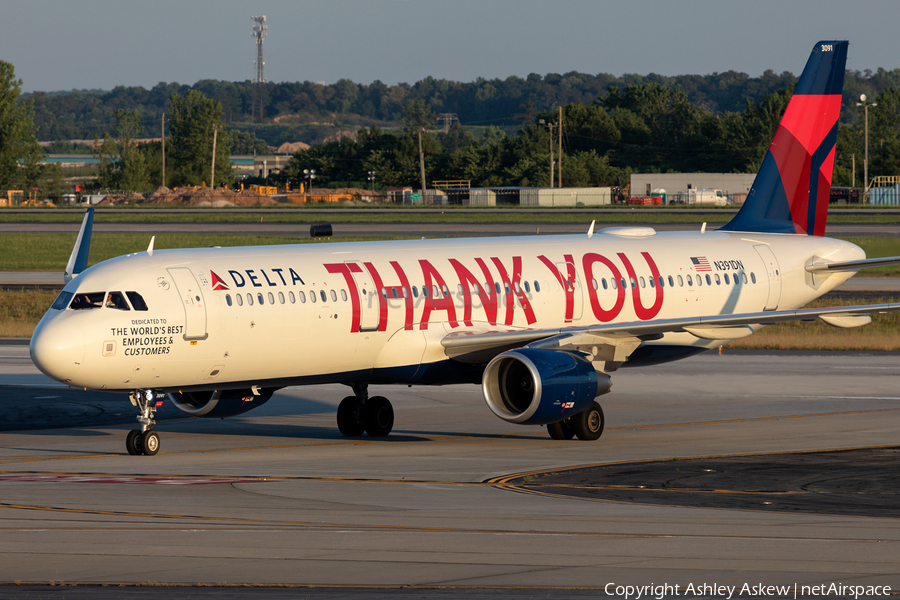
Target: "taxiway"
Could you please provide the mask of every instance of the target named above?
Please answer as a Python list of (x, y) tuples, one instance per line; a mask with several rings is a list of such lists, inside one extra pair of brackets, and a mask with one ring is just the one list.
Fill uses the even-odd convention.
[[(38, 403), (45, 417), (37, 430), (23, 417), (0, 431), (0, 582), (251, 583), (357, 586), (602, 588), (608, 584), (812, 584), (836, 582), (900, 587), (900, 519), (732, 508), (696, 508), (572, 498), (521, 489), (529, 474), (582, 465), (617, 465), (633, 462), (895, 445), (900, 424), (900, 357), (885, 353), (713, 353), (650, 369), (623, 369), (613, 374), (613, 393), (601, 398), (608, 428), (599, 442), (553, 442), (540, 427), (521, 428), (491, 416), (476, 385), (429, 388), (386, 386), (378, 391), (392, 400), (396, 413), (395, 431), (385, 439), (343, 439), (335, 425), (334, 409), (348, 390), (338, 385), (284, 389), (258, 410), (227, 420), (188, 420), (168, 412), (158, 425), (163, 449), (156, 457), (127, 456), (123, 441), (132, 419), (129, 403), (62, 387), (37, 373), (23, 344), (0, 346), (0, 386), (17, 392), (0, 394), (0, 410), (10, 411), (14, 404)], [(93, 423), (84, 405), (102, 411)], [(521, 474), (516, 484), (502, 482), (512, 474)]]

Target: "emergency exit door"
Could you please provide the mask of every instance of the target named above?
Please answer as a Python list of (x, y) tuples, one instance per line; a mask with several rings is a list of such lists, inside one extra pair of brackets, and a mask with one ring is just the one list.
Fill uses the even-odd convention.
[(201, 287), (190, 269), (182, 267), (168, 269), (180, 298), (185, 312), (185, 330), (183, 336), (184, 340), (204, 340), (208, 338), (207, 327), (207, 316), (205, 304)]

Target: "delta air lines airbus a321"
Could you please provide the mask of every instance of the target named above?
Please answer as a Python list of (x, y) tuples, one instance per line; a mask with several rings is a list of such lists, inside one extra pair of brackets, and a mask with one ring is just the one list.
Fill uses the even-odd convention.
[(611, 390), (611, 373), (623, 366), (642, 366), (691, 356), (780, 321), (820, 319), (838, 328), (868, 324), (868, 313), (899, 310), (900, 303), (797, 311), (865, 267), (900, 263), (900, 258), (866, 260), (861, 248), (824, 236), (848, 42), (828, 41), (816, 44), (744, 205), (731, 222), (716, 231), (658, 233), (649, 227), (617, 227), (581, 235), (478, 239), (457, 239), (169, 250), (148, 251), (115, 258), (86, 269), (92, 214), (89, 210), (66, 273), (67, 284), (34, 332), (30, 348), (33, 361), (48, 376), (75, 387), (128, 391), (142, 427), (127, 434), (128, 453), (154, 455), (161, 444), (152, 417), (166, 394), (181, 411), (200, 418), (237, 415), (265, 403), (279, 387), (342, 382), (354, 390), (337, 409), (337, 426), (345, 436), (386, 436), (395, 421), (389, 400), (368, 394), (371, 384), (481, 384), (489, 410), (505, 421), (526, 425), (545, 424), (553, 439), (598, 439), (604, 428), (604, 415), (595, 398)]

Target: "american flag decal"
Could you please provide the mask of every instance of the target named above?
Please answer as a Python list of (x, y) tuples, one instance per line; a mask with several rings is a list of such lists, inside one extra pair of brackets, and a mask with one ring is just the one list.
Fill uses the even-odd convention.
[(695, 268), (696, 271), (710, 271), (712, 270), (708, 260), (706, 257), (691, 257), (690, 259)]

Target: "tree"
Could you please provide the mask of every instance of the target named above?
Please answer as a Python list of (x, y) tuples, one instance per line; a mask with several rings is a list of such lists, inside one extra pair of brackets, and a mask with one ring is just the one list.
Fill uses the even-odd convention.
[(6, 61), (0, 61), (0, 189), (14, 189), (36, 184), (41, 172), (40, 160), (44, 156), (37, 141), (33, 117), (33, 101), (20, 103), (19, 98), (21, 91), (21, 80), (15, 79), (14, 66)]
[(236, 155), (268, 155), (272, 152), (266, 142), (256, 136), (255, 132), (248, 132), (237, 130), (230, 131), (232, 145), (231, 150)]
[(230, 152), (230, 137), (222, 121), (223, 111), (221, 104), (208, 98), (197, 90), (188, 90), (183, 96), (176, 93), (171, 96), (170, 152), (172, 168), (172, 175), (170, 181), (173, 185), (197, 185), (202, 182), (211, 183), (211, 173), (214, 132), (218, 129), (216, 144), (216, 182), (225, 184), (233, 182), (233, 177), (228, 159)]
[(114, 187), (127, 192), (138, 192), (150, 188), (149, 173), (145, 156), (140, 150), (135, 140), (143, 132), (135, 111), (116, 110), (117, 128), (117, 138), (115, 142), (119, 157), (115, 164), (113, 177)]

